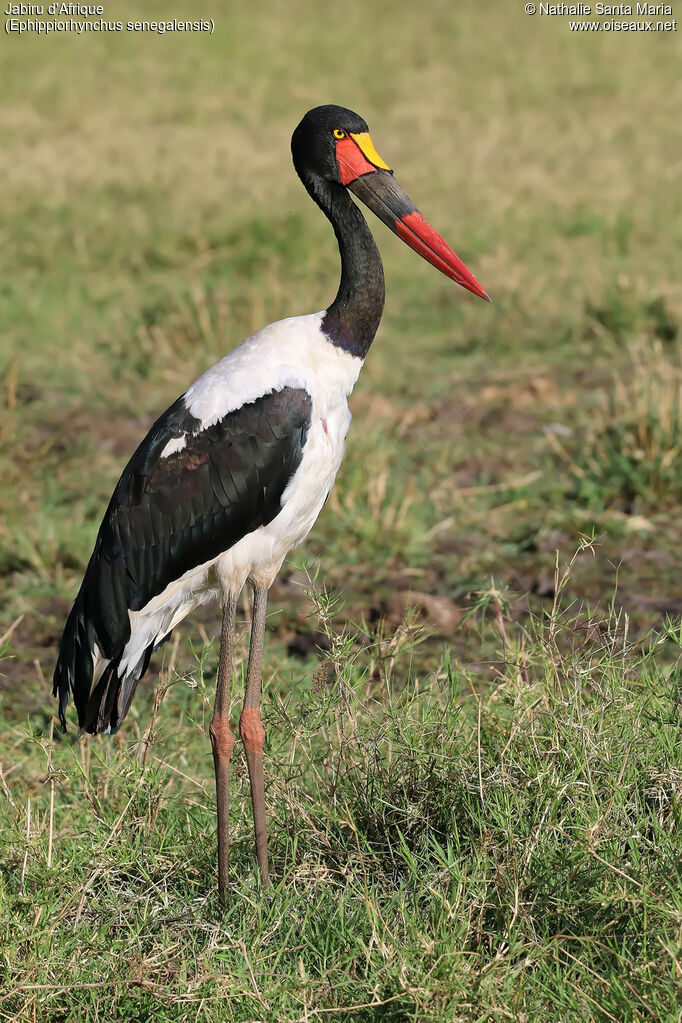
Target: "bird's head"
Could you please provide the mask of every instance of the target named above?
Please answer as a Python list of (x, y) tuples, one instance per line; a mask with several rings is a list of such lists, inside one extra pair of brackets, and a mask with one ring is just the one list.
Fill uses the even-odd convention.
[(420, 255), (452, 280), (489, 302), (489, 296), (464, 264), (420, 212), (395, 179), (393, 171), (376, 151), (365, 120), (349, 109), (335, 105), (322, 105), (307, 112), (292, 135), (292, 155), (296, 170), (314, 196), (317, 190), (315, 182), (321, 180), (350, 189), (388, 227)]

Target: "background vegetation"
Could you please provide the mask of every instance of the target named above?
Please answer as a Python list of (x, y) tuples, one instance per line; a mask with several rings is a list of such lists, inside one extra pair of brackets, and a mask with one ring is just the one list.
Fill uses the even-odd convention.
[[(200, 12), (216, 19), (215, 34), (3, 38), (0, 173), (0, 712), (0, 1020), (208, 1020), (678, 1020), (681, 994), (680, 781), (680, 608), (681, 401), (680, 34), (571, 34), (566, 19), (524, 15), (521, 4), (373, 3), (208, 4)], [(296, 181), (288, 153), (290, 131), (308, 107), (333, 100), (361, 111), (402, 184), (495, 298), (491, 308), (463, 294), (375, 224), (386, 267), (388, 299), (382, 327), (352, 400), (354, 423), (338, 484), (305, 548), (295, 553), (273, 593), (266, 658), (267, 777), (274, 887), (264, 894), (255, 878), (244, 764), (235, 757), (232, 904), (224, 913), (215, 895), (212, 765), (207, 734), (217, 653), (215, 608), (193, 617), (154, 662), (120, 736), (81, 743), (53, 732), (48, 688), (58, 640), (115, 479), (146, 427), (201, 371), (263, 322), (324, 307), (334, 294), (338, 264), (333, 236)], [(107, 18), (198, 17), (176, 1), (139, 7), (122, 0)]]

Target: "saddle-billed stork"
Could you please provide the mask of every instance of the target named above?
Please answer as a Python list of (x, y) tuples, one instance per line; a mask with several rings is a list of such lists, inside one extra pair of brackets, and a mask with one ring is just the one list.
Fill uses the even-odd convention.
[(244, 700), (239, 726), (246, 753), (252, 795), (256, 849), (263, 882), (268, 881), (263, 765), (264, 731), (260, 715), (261, 674), (268, 591), (289, 551), (304, 539), (318, 516), (338, 473), (351, 418), (347, 401), (378, 328), (384, 305), (384, 278), (381, 258), (365, 219), (348, 194), (349, 189), (410, 247), (459, 285), (489, 301), (480, 284), (409, 199), (375, 149), (363, 118), (343, 107), (327, 104), (308, 111), (294, 131), (291, 144), (294, 166), (308, 192), (332, 224), (341, 254), (341, 280), (335, 300), (324, 311), (275, 322), (248, 338), (204, 374), (157, 419), (122, 473), (106, 512), (78, 595), (66, 623), (53, 680), (63, 730), (70, 691), (77, 709), (80, 732), (113, 734), (120, 728), (153, 651), (194, 608), (216, 597), (222, 604), (221, 642), (214, 711), (210, 727), (217, 795), (219, 896), (225, 901), (228, 891), (229, 762), (234, 743), (229, 721), (236, 602), (247, 580), (253, 588), (253, 615)]

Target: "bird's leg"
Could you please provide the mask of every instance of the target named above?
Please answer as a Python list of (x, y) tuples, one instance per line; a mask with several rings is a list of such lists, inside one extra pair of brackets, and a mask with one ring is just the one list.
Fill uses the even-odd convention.
[(263, 750), (265, 735), (260, 711), (262, 665), (268, 588), (255, 586), (254, 591), (252, 626), (244, 703), (240, 719), (240, 731), (246, 754), (252, 797), (256, 851), (263, 884), (269, 884), (263, 765)]
[(234, 744), (234, 738), (229, 724), (230, 697), (233, 666), (233, 649), (236, 609), (236, 598), (231, 594), (226, 598), (223, 608), (220, 654), (216, 688), (214, 711), (209, 730), (213, 754), (216, 784), (218, 839), (218, 868), (219, 896), (223, 902), (227, 902), (228, 894), (229, 838), (229, 763)]

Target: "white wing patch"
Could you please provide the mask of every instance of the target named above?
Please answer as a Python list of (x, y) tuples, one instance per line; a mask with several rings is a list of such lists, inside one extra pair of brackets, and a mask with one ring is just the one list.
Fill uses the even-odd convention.
[(110, 659), (104, 658), (98, 645), (95, 642), (92, 650), (93, 668), (93, 673), (90, 691), (91, 696), (104, 671), (110, 663)]
[(168, 442), (161, 453), (160, 457), (165, 458), (184, 449), (187, 443), (187, 434), (182, 434), (181, 436), (172, 438)]

